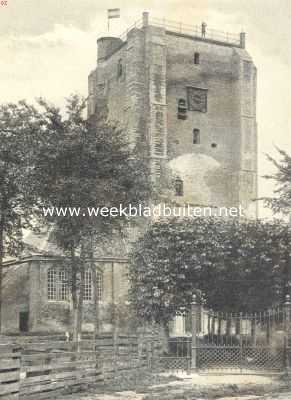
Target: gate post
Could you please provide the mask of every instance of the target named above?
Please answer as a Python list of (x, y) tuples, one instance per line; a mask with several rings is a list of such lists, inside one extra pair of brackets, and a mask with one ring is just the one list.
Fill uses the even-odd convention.
[(285, 301), (283, 307), (284, 322), (285, 340), (285, 366), (287, 374), (289, 374), (290, 370), (289, 350), (289, 344), (290, 324), (290, 318), (291, 306), (290, 295), (287, 294), (285, 297)]
[(191, 308), (192, 324), (192, 340), (191, 353), (192, 351), (191, 360), (191, 370), (195, 372), (198, 368), (198, 347), (197, 334), (199, 330), (198, 326), (199, 322), (199, 311), (200, 307), (197, 298), (196, 294), (194, 294), (192, 298)]

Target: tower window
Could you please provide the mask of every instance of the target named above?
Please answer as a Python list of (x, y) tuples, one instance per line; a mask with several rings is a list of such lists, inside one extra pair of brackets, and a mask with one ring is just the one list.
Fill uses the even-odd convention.
[(117, 67), (117, 76), (118, 78), (122, 76), (123, 72), (123, 68), (122, 61), (121, 58), (118, 62)]
[(178, 102), (178, 119), (183, 119), (184, 121), (187, 117), (187, 109), (186, 100), (184, 99), (179, 99)]
[(212, 148), (216, 148), (217, 146), (217, 144), (216, 143), (212, 143), (211, 146)]
[(193, 144), (200, 144), (200, 130), (198, 129), (194, 129), (193, 132)]
[(197, 52), (195, 52), (194, 55), (194, 64), (196, 65), (200, 64), (200, 54)]
[(183, 188), (183, 182), (181, 178), (176, 178), (175, 183), (175, 195), (178, 196), (183, 196), (184, 191)]

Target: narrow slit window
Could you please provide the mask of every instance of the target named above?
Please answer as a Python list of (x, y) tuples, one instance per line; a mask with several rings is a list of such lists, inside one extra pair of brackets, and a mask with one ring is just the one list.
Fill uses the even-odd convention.
[(117, 69), (117, 74), (118, 78), (122, 76), (123, 72), (123, 68), (122, 61), (121, 58), (118, 62)]
[(198, 129), (194, 129), (193, 132), (193, 144), (200, 144), (200, 130)]
[(195, 52), (194, 55), (194, 64), (196, 65), (200, 64), (200, 54), (197, 52)]
[(183, 196), (184, 192), (183, 184), (183, 180), (180, 178), (176, 178), (175, 183), (175, 195), (178, 196)]

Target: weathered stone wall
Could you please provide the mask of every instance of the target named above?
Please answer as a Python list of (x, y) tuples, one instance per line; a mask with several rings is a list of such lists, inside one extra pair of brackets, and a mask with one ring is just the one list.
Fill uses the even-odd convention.
[[(183, 201), (221, 206), (237, 206), (241, 204), (246, 210), (249, 216), (256, 216), (255, 206), (249, 206), (251, 199), (256, 197), (256, 123), (255, 114), (256, 93), (255, 68), (250, 58), (245, 50), (200, 41), (196, 41), (182, 35), (168, 33), (166, 37), (167, 49), (167, 60), (168, 156), (172, 164), (180, 164), (180, 177), (185, 180)], [(207, 90), (207, 111), (203, 112), (187, 110), (187, 120), (177, 119), (178, 105), (178, 100), (183, 99), (187, 102), (187, 87), (193, 87)], [(193, 129), (200, 129), (200, 144), (193, 144)], [(184, 172), (181, 166), (192, 159), (192, 179), (189, 172), (190, 163)], [(249, 69), (247, 78), (242, 67), (247, 61)], [(194, 53), (199, 53), (199, 64), (194, 64)], [(200, 163), (201, 154), (209, 157), (207, 162), (206, 158)], [(197, 162), (192, 158), (190, 154), (197, 154)], [(215, 161), (219, 164), (214, 168)]]
[(23, 311), (28, 312), (29, 310), (29, 270), (30, 268), (28, 263), (17, 265), (15, 265), (8, 268), (4, 268), (2, 299), (2, 331), (3, 333), (19, 331), (19, 313)]
[[(90, 77), (96, 90), (95, 99), (105, 99), (108, 105), (110, 119), (118, 122), (128, 135), (133, 144), (138, 143), (143, 146), (150, 158), (153, 176), (159, 176), (161, 164), (169, 162), (170, 169), (174, 166), (173, 174), (179, 174), (184, 182), (184, 197), (175, 200), (199, 204), (230, 207), (242, 205), (249, 216), (256, 216), (256, 207), (251, 201), (257, 195), (256, 73), (256, 69), (246, 50), (236, 47), (199, 40), (180, 34), (167, 31), (163, 28), (145, 25), (142, 29), (134, 29), (129, 32), (124, 46), (104, 61), (99, 62), (96, 72)], [(187, 87), (207, 90), (207, 112), (187, 110), (187, 119), (177, 119), (179, 99), (184, 99), (188, 108)], [(116, 82), (117, 62), (122, 59), (125, 71), (124, 82)], [(193, 129), (200, 129), (200, 144), (193, 144)], [(199, 64), (194, 64), (194, 53), (199, 53)]]
[(148, 100), (148, 107), (147, 111), (148, 123), (148, 131), (149, 153), (151, 162), (152, 176), (159, 177), (161, 173), (161, 166), (165, 161), (167, 157), (167, 114), (166, 91), (166, 51), (167, 53), (165, 30), (161, 28), (149, 26), (145, 31), (145, 42), (144, 46), (145, 56), (145, 71), (147, 79), (147, 92), (144, 93)]
[[(89, 79), (89, 90), (90, 98), (88, 110), (90, 114), (94, 112), (94, 108), (98, 102), (104, 101), (108, 108), (108, 117), (110, 121), (117, 124), (124, 132), (133, 147), (140, 140), (145, 141), (146, 122), (145, 105), (144, 101), (145, 85), (144, 51), (143, 47), (144, 41), (144, 33), (138, 29), (134, 29), (129, 34), (127, 40), (120, 49), (115, 52), (108, 58), (99, 60), (97, 69), (90, 74)], [(121, 75), (118, 71), (121, 65), (122, 71)]]

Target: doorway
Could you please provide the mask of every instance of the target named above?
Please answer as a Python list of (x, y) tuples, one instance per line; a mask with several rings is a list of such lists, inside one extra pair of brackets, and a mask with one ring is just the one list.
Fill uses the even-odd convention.
[(19, 313), (19, 328), (20, 332), (28, 332), (29, 330), (29, 313), (27, 311), (23, 311)]

